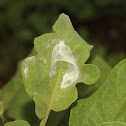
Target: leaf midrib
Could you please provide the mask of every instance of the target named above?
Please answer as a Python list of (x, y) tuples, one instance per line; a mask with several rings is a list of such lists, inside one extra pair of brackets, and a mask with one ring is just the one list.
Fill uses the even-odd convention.
[[(58, 76), (57, 77), (58, 78), (56, 82), (51, 98), (50, 99), (49, 105), (46, 114), (45, 118), (41, 121), (40, 126), (45, 126), (46, 125), (47, 120), (51, 110), (51, 106), (52, 106), (53, 98), (54, 97), (56, 91), (56, 89), (58, 85), (58, 82), (59, 82), (59, 76), (60, 76), (61, 72), (60, 72), (61, 71), (61, 65), (60, 65), (59, 72), (58, 72)], [(41, 122), (43, 121), (44, 123)], [(51, 82), (50, 82), (51, 85)], [(42, 123), (42, 124), (41, 123)]]

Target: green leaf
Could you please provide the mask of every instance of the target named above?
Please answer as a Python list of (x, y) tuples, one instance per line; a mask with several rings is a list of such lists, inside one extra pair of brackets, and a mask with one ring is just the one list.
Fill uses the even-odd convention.
[(95, 65), (99, 68), (100, 72), (100, 76), (99, 78), (95, 83), (95, 84), (88, 86), (90, 85), (86, 85), (78, 84), (77, 86), (79, 99), (81, 99), (86, 98), (90, 96), (99, 89), (99, 87), (103, 86), (102, 85), (106, 80), (111, 70), (112, 69), (108, 63), (99, 56), (95, 56), (92, 61), (91, 63)]
[(34, 42), (35, 48), (38, 53), (36, 56), (30, 57), (26, 59), (22, 62), (22, 73), (24, 78), (24, 82), (27, 93), (33, 98), (36, 104), (36, 112), (37, 116), (41, 119), (45, 117), (44, 121), (40, 124), (42, 125), (45, 124), (51, 109), (55, 111), (59, 111), (67, 109), (77, 98), (77, 90), (75, 86), (77, 82), (84, 82), (88, 84), (94, 83), (98, 78), (99, 76), (99, 71), (97, 67), (93, 65), (84, 65), (84, 64), (89, 57), (92, 46), (87, 44), (77, 33), (74, 29), (68, 16), (64, 14), (61, 14), (56, 22), (53, 27), (54, 32), (53, 33), (49, 33), (43, 34), (43, 35), (36, 38)]
[(4, 125), (5, 126), (29, 126), (31, 125), (27, 122), (23, 120), (18, 120), (10, 122), (9, 122)]
[(0, 125), (2, 125), (3, 118), (2, 114), (3, 116), (3, 105), (1, 101), (0, 103)]
[(126, 126), (126, 123), (118, 122), (106, 122), (104, 123), (103, 123), (99, 126)]
[(126, 123), (118, 122), (106, 122), (104, 123), (103, 123), (99, 126), (126, 126)]
[[(85, 84), (89, 84), (88, 85), (96, 82), (96, 80), (98, 80), (100, 73), (99, 69), (94, 65), (92, 64), (85, 64), (81, 67), (80, 68), (80, 76), (81, 80), (80, 78), (79, 82), (84, 82)], [(96, 76), (97, 75), (99, 76)]]
[(122, 61), (119, 64), (114, 67), (109, 76), (107, 80), (102, 86), (94, 95), (87, 99), (81, 100), (78, 101), (76, 106), (73, 107), (71, 111), (70, 120), (70, 126), (85, 126), (83, 125), (90, 126), (97, 126), (103, 123), (104, 122), (110, 122), (115, 121), (126, 122), (125, 113), (126, 113), (125, 109), (126, 101), (126, 63), (126, 59)]

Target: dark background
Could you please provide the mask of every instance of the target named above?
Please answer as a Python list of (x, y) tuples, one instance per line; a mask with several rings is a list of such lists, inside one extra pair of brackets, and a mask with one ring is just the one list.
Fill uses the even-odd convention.
[(63, 12), (69, 16), (75, 29), (80, 35), (85, 40), (90, 44), (94, 45), (94, 51), (91, 52), (96, 53), (103, 56), (102, 57), (106, 60), (113, 66), (121, 59), (125, 58), (126, 48), (126, 0), (68, 0), (26, 0), (0, 0), (0, 88), (9, 81), (16, 71), (17, 67), (17, 63), (26, 56), (27, 56), (32, 49), (34, 45), (33, 44), (34, 38), (47, 32), (51, 32), (52, 25), (54, 24), (60, 14)]

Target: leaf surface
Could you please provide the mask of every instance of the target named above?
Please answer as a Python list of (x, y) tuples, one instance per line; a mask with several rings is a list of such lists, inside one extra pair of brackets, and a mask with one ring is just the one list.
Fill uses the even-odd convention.
[(126, 63), (126, 59), (125, 59), (115, 66), (111, 72), (107, 80), (102, 86), (94, 95), (87, 99), (81, 100), (78, 101), (76, 106), (73, 107), (71, 111), (70, 118), (70, 122), (69, 120), (70, 126), (97, 126), (103, 123), (104, 122), (111, 122), (115, 121), (126, 122), (125, 113), (126, 113), (125, 109), (126, 101)]
[(31, 125), (27, 122), (23, 120), (18, 120), (10, 122), (9, 122), (4, 125), (5, 126), (29, 126)]
[[(99, 76), (99, 72), (98, 68), (94, 65), (84, 64), (89, 57), (92, 46), (87, 44), (78, 34), (74, 29), (68, 16), (64, 14), (61, 14), (56, 22), (53, 27), (54, 32), (52, 33), (47, 33), (34, 39), (34, 44), (35, 48), (38, 53), (36, 56), (30, 57), (25, 59), (22, 63), (22, 73), (24, 78), (24, 82), (27, 93), (33, 98), (36, 104), (36, 112), (37, 116), (41, 119), (45, 117), (44, 121), (45, 120), (47, 119), (51, 109), (55, 111), (59, 111), (67, 109), (77, 98), (77, 90), (75, 86), (77, 82), (84, 82), (87, 84), (91, 84), (95, 82), (98, 78)], [(42, 125), (46, 122), (41, 122), (44, 123), (40, 125)]]
[(3, 116), (3, 104), (4, 103), (0, 102), (0, 125), (2, 125), (3, 118), (2, 114)]
[(126, 126), (126, 123), (118, 122), (114, 121), (116, 122), (106, 122), (101, 124), (100, 126)]
[(103, 57), (101, 57), (97, 55), (98, 56), (95, 56), (91, 62), (91, 63), (95, 65), (99, 68), (100, 72), (100, 76), (99, 79), (95, 82), (96, 83), (92, 85), (88, 85), (78, 84), (77, 86), (79, 99), (83, 99), (88, 97), (95, 93), (99, 88), (100, 87), (101, 87), (103, 83), (105, 83), (106, 80), (108, 76), (111, 71), (112, 68), (111, 67), (104, 59), (101, 58)]

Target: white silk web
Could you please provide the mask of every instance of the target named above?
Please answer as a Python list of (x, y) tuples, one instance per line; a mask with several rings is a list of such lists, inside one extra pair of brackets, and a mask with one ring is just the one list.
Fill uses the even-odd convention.
[(61, 85), (61, 89), (64, 88), (65, 88), (69, 86), (78, 79), (79, 71), (76, 63), (72, 53), (69, 47), (64, 44), (64, 39), (63, 41), (59, 40), (59, 43), (53, 48), (51, 60), (51, 69), (49, 74), (51, 78), (55, 73), (56, 73), (55, 68), (56, 63), (59, 61), (63, 61), (68, 62), (68, 68), (64, 75), (63, 74), (63, 79)]

